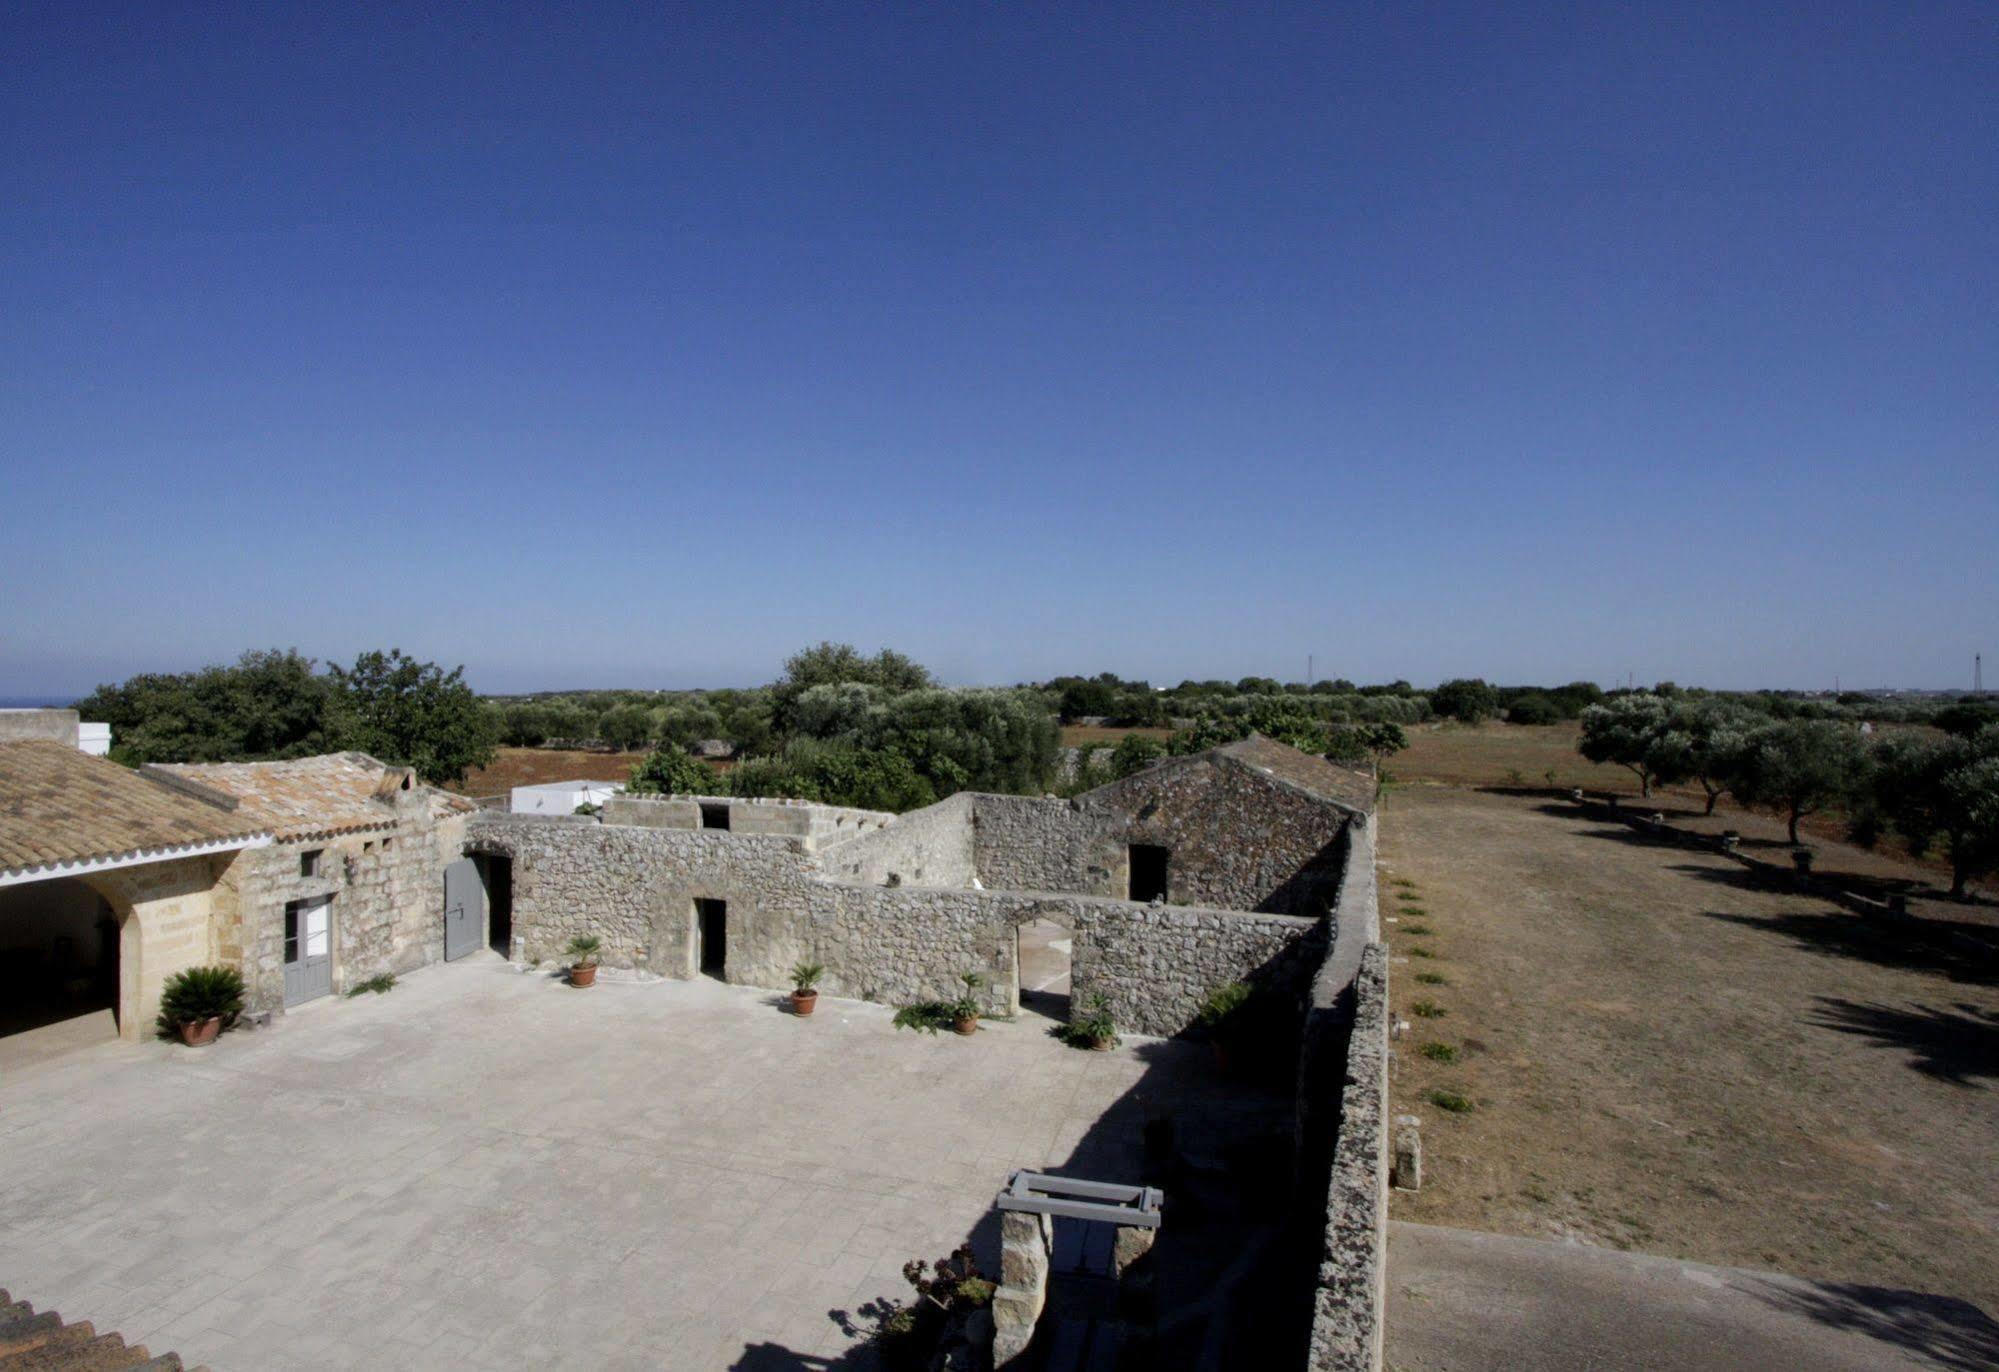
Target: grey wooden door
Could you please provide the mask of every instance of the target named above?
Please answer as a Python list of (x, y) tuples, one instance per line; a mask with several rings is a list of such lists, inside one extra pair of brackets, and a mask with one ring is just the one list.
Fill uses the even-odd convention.
[(476, 862), (470, 859), (460, 859), (445, 868), (445, 960), (457, 959), (475, 951), (482, 945), (485, 923), (485, 897)]
[(286, 905), (283, 971), (284, 975), (284, 1003), (289, 1006), (331, 993), (331, 897), (323, 896), (309, 900), (290, 902)]

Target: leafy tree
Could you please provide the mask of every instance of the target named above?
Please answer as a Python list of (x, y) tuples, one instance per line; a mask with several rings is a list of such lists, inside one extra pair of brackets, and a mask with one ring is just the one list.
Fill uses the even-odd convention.
[(783, 677), (770, 688), (779, 727), (788, 729), (791, 723), (790, 712), (797, 699), (814, 687), (854, 683), (878, 687), (890, 695), (920, 690), (934, 685), (929, 671), (903, 654), (884, 648), (871, 658), (859, 653), (852, 645), (826, 642), (799, 652), (786, 661)]
[(83, 717), (111, 724), (117, 758), (128, 763), (224, 761), (290, 758), (325, 752), (338, 746), (332, 685), (311, 660), (293, 650), (248, 651), (233, 666), (213, 666), (185, 674), (141, 674), (118, 685), (102, 685), (76, 705)]
[(1947, 733), (1965, 737), (1970, 737), (1999, 722), (1999, 705), (1968, 698), (1939, 710), (1930, 718), (1933, 725)]
[(615, 749), (628, 750), (652, 741), (653, 723), (650, 713), (639, 706), (626, 704), (613, 707), (602, 716), (598, 725), (598, 737)]
[(1378, 771), (1381, 759), (1408, 748), (1408, 738), (1400, 725), (1390, 722), (1338, 726), (1331, 731), (1325, 754), (1333, 760), (1353, 764), (1365, 761)]
[(1768, 808), (1788, 816), (1789, 842), (1797, 844), (1800, 818), (1851, 798), (1860, 791), (1869, 759), (1854, 727), (1837, 721), (1799, 719), (1761, 726), (1747, 737), (1729, 788), (1746, 805)]
[(1738, 707), (1722, 702), (1679, 701), (1668, 706), (1667, 733), (1661, 740), (1662, 747), (1682, 750), (1674, 770), (1700, 784), (1706, 799), (1705, 814), (1712, 815), (1719, 797), (1728, 791), (1742, 766), (1756, 720)]
[(1507, 719), (1509, 723), (1521, 725), (1548, 725), (1560, 722), (1565, 716), (1554, 698), (1545, 692), (1533, 691), (1516, 696), (1507, 707)]
[(1971, 736), (1952, 736), (1935, 742), (1902, 734), (1884, 741), (1875, 751), (1874, 797), (1878, 806), (1917, 855), (1927, 852), (1939, 837), (1944, 840), (1952, 866), (1951, 896), (1962, 899), (1970, 880), (1999, 868), (1999, 724)]
[(1431, 708), (1440, 716), (1474, 724), (1491, 717), (1497, 711), (1497, 695), (1482, 678), (1447, 680), (1429, 695)]
[(723, 788), (718, 774), (689, 755), (683, 747), (663, 743), (632, 768), (627, 790), (639, 794), (698, 795), (719, 793)]
[(1113, 779), (1122, 779), (1144, 770), (1167, 753), (1163, 742), (1147, 735), (1127, 734), (1118, 743), (1111, 753), (1110, 769)]
[(1639, 780), (1642, 796), (1651, 797), (1653, 785), (1675, 782), (1685, 777), (1689, 759), (1683, 741), (1666, 738), (1669, 731), (1667, 703), (1655, 695), (1631, 692), (1583, 710), (1578, 752), (1592, 762), (1617, 764), (1632, 770)]
[(512, 702), (499, 709), (498, 737), (504, 745), (520, 747), (538, 747), (555, 733), (555, 712), (548, 707), (532, 702)]
[(891, 749), (863, 750), (842, 744), (796, 738), (780, 756), (748, 759), (729, 775), (731, 793), (747, 797), (780, 796), (898, 813), (934, 803), (939, 798), (929, 779), (919, 773), (908, 758)]
[(463, 678), (462, 666), (446, 672), (435, 663), (420, 662), (393, 648), (388, 654), (377, 651), (360, 654), (352, 668), (330, 667), (341, 733), (346, 743), (386, 762), (413, 767), (423, 780), (434, 783), (461, 780), (469, 768), (490, 763), (494, 752), (497, 722)]

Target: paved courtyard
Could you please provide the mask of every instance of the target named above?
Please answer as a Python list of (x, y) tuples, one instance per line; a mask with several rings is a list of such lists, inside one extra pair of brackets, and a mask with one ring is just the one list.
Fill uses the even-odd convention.
[(781, 1013), (775, 993), (706, 982), (606, 982), (582, 992), (484, 956), (414, 974), (385, 996), (315, 1002), (266, 1030), (227, 1035), (211, 1049), (109, 1043), (0, 1075), (0, 1284), (20, 1298), (216, 1369), (503, 1367), (794, 1369), (869, 1365), (863, 1348), (829, 1313), (908, 1293), (900, 1269), (910, 1257), (937, 1258), (976, 1231), (992, 1267), (990, 1201), (1010, 1170), (1025, 1165), (1135, 1179), (1143, 1118), (1173, 1112), (1184, 1134), (1268, 1107), (1216, 1078), (1202, 1046), (1138, 1040), (1113, 1053), (1078, 1053), (1051, 1039), (1038, 1016), (987, 1025), (972, 1039), (894, 1031), (889, 1008), (826, 998), (809, 1021)]

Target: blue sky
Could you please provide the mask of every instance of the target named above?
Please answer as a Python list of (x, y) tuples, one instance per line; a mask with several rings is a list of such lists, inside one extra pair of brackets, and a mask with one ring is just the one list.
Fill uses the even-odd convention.
[(0, 118), (0, 694), (53, 693), (279, 644), (333, 659), (387, 644), (458, 664), (483, 688), (756, 683), (817, 638), (899, 647), (961, 682), (1108, 669), (1151, 678), (1344, 675), (1363, 680), (1665, 678), (1715, 685), (1966, 684), (1971, 653), (1999, 643), (1999, 11), (1988, 5), (1612, 7), (604, 7), (422, 17), (371, 8), (11, 6)]

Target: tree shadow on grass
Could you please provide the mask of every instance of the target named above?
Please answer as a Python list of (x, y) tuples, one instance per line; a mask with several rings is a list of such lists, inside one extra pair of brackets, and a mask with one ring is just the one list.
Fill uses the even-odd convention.
[(1999, 1365), (1999, 1326), (1974, 1304), (1954, 1298), (1893, 1289), (1841, 1283), (1756, 1281), (1747, 1285), (1748, 1292), (1773, 1307), (1833, 1328), (1854, 1332), (1925, 1359), (1952, 1372), (1981, 1372)]
[(1863, 1003), (1830, 997), (1819, 997), (1821, 1007), (1811, 1022), (1817, 1026), (1869, 1039), (1881, 1047), (1901, 1049), (1910, 1055), (1910, 1065), (1919, 1071), (1958, 1086), (1977, 1087), (1978, 1079), (1999, 1080), (1999, 1014), (1962, 1002), (1953, 1010), (1922, 1006), (1902, 1008), (1876, 1003)]
[(1821, 913), (1800, 912), (1765, 915), (1705, 911), (1706, 918), (1789, 937), (1798, 947), (1821, 955), (1845, 957), (1899, 969), (1937, 974), (1966, 985), (1999, 985), (1999, 930), (1987, 925), (1929, 919), (1868, 917), (1835, 908)]

